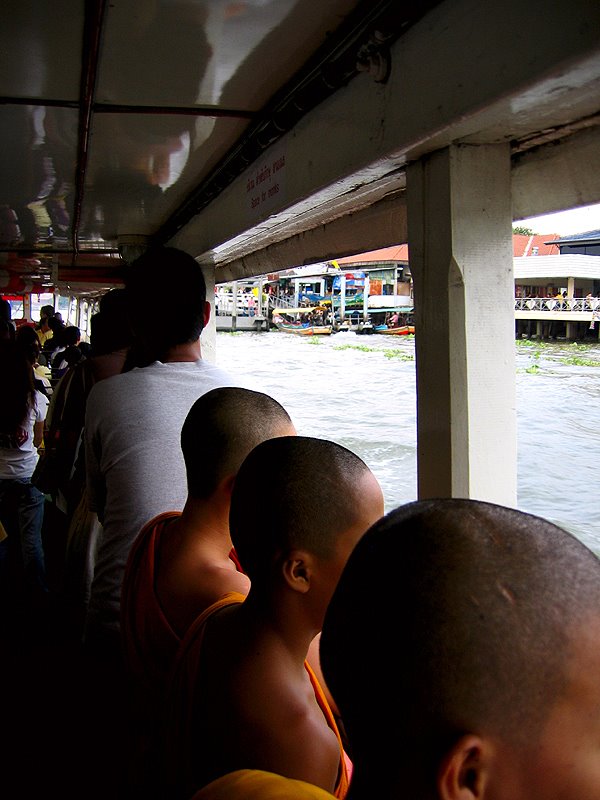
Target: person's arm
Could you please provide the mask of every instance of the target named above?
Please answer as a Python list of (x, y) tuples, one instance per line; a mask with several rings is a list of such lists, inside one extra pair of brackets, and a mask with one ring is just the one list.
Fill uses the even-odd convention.
[(43, 441), (45, 424), (44, 420), (34, 422), (33, 437), (33, 443), (36, 448), (39, 448)]
[(49, 401), (47, 397), (42, 394), (39, 390), (36, 390), (35, 397), (35, 410), (33, 430), (33, 443), (36, 448), (40, 447), (44, 441), (44, 437), (47, 429), (47, 422)]

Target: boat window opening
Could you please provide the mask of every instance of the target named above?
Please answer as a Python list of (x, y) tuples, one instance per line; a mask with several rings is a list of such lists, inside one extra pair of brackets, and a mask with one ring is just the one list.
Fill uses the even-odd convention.
[(24, 298), (21, 296), (11, 296), (3, 295), (4, 299), (8, 300), (10, 306), (11, 312), (11, 318), (13, 321), (22, 320), (24, 317)]
[(31, 293), (30, 298), (31, 308), (30, 313), (32, 321), (37, 322), (39, 321), (41, 308), (46, 305), (55, 306), (55, 295), (51, 292), (47, 292), (45, 293)]

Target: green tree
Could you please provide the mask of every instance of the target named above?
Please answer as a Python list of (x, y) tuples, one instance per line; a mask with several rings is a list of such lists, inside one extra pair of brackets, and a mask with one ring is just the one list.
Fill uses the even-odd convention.
[(534, 231), (530, 228), (522, 226), (513, 226), (513, 233), (517, 234), (528, 235), (536, 235)]

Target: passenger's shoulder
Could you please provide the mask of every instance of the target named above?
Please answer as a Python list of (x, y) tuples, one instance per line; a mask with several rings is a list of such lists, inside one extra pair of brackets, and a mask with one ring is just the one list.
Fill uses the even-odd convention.
[(230, 381), (234, 378), (225, 370), (213, 362), (209, 361), (205, 359), (201, 359), (194, 363), (204, 372), (209, 372), (217, 375), (217, 374)]
[(260, 770), (243, 769), (228, 774), (219, 778), (200, 790), (193, 796), (192, 800), (259, 800), (267, 796), (272, 800), (326, 800), (334, 797), (329, 792), (312, 784)]
[(46, 410), (49, 405), (49, 398), (40, 391), (36, 389), (35, 392), (35, 398), (36, 404), (39, 410)]
[(88, 395), (86, 409), (93, 408), (95, 405), (107, 403), (107, 399), (113, 399), (124, 393), (130, 382), (129, 373), (122, 373), (96, 381), (91, 387)]

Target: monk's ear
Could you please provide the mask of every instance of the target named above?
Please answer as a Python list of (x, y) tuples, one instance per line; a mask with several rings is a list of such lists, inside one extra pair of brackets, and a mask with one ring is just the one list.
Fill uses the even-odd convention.
[(439, 800), (485, 800), (489, 795), (488, 787), (492, 749), (491, 743), (475, 735), (465, 735), (459, 739), (443, 759), (438, 772), (437, 786)]
[(312, 572), (311, 556), (302, 550), (293, 550), (287, 556), (282, 564), (283, 577), (292, 590), (302, 593), (307, 593), (310, 587)]
[(211, 305), (209, 301), (206, 301), (204, 306), (203, 321), (203, 329), (207, 325), (210, 319), (211, 311)]

